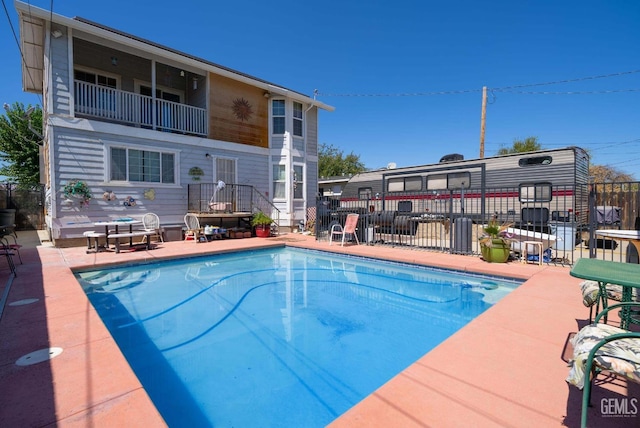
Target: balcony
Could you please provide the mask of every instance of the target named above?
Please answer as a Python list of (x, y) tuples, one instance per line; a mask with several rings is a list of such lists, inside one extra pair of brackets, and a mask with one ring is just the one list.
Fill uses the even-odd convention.
[(74, 84), (75, 94), (75, 115), (117, 123), (167, 132), (207, 137), (207, 118), (206, 109), (120, 90), (76, 80)]

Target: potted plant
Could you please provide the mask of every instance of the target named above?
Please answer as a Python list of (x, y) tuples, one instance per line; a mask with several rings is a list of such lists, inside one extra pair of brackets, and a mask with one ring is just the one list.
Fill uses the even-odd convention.
[(269, 237), (271, 233), (271, 224), (273, 223), (273, 219), (263, 212), (258, 210), (253, 216), (251, 221), (251, 225), (255, 228), (256, 236), (261, 237)]
[(69, 200), (72, 198), (79, 199), (81, 205), (88, 205), (92, 197), (92, 194), (90, 189), (85, 181), (75, 179), (70, 181), (64, 185), (63, 189), (63, 193), (65, 197)]
[(488, 262), (499, 263), (503, 263), (507, 261), (510, 255), (510, 251), (511, 247), (509, 238), (506, 231), (511, 224), (501, 224), (494, 218), (483, 229), (483, 235), (479, 241), (481, 248), (481, 253), (484, 260)]

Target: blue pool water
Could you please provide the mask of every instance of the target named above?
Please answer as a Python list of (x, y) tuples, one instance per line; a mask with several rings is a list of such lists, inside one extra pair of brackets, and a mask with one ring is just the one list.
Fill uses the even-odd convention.
[(520, 284), (511, 280), (476, 276), (319, 252), (282, 248), (219, 255), (99, 270), (75, 272), (77, 278), (151, 398), (169, 426), (264, 427), (275, 426), (320, 427), (329, 423), (466, 324)]

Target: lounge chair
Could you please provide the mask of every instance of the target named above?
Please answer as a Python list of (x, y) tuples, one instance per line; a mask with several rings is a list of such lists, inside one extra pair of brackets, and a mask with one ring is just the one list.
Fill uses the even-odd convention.
[(329, 245), (331, 245), (333, 240), (334, 235), (341, 235), (341, 246), (344, 246), (346, 235), (352, 235), (355, 239), (358, 245), (360, 244), (356, 233), (356, 230), (359, 217), (359, 214), (352, 213), (347, 215), (344, 227), (339, 224), (333, 224), (330, 231), (329, 240)]
[(148, 232), (152, 232), (157, 240), (164, 242), (163, 236), (164, 232), (160, 225), (160, 221), (158, 215), (154, 213), (146, 213), (142, 219), (143, 225), (143, 229)]
[(191, 213), (187, 213), (184, 217), (184, 221), (186, 225), (187, 229), (185, 233), (184, 241), (192, 240), (196, 243), (206, 239), (204, 236), (204, 231), (201, 227), (197, 216)]
[(626, 302), (610, 306), (597, 315), (593, 323), (582, 328), (571, 340), (573, 347), (573, 355), (569, 363), (570, 371), (567, 382), (583, 390), (583, 394), (581, 414), (581, 427), (586, 427), (587, 421), (587, 412), (589, 407), (592, 384), (598, 374), (604, 371), (625, 378), (629, 381), (640, 383), (640, 333), (627, 330), (600, 322), (601, 319), (606, 319), (608, 312), (626, 306), (640, 308), (640, 304), (636, 302)]

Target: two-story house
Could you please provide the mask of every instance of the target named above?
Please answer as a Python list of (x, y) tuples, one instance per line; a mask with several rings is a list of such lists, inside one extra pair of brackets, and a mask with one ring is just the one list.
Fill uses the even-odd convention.
[[(293, 227), (306, 218), (307, 206), (314, 206), (317, 189), (318, 161), (318, 109), (330, 111), (334, 108), (301, 93), (81, 18), (68, 18), (16, 0), (20, 23), (23, 90), (42, 94), (44, 139), (42, 152), (47, 193), (46, 220), (54, 241), (78, 237), (96, 221), (155, 212), (164, 224), (179, 224), (188, 210), (188, 187), (195, 183), (226, 183), (249, 186), (268, 199), (277, 210), (281, 228)], [(86, 187), (93, 196), (90, 200), (74, 198), (73, 186)]]

